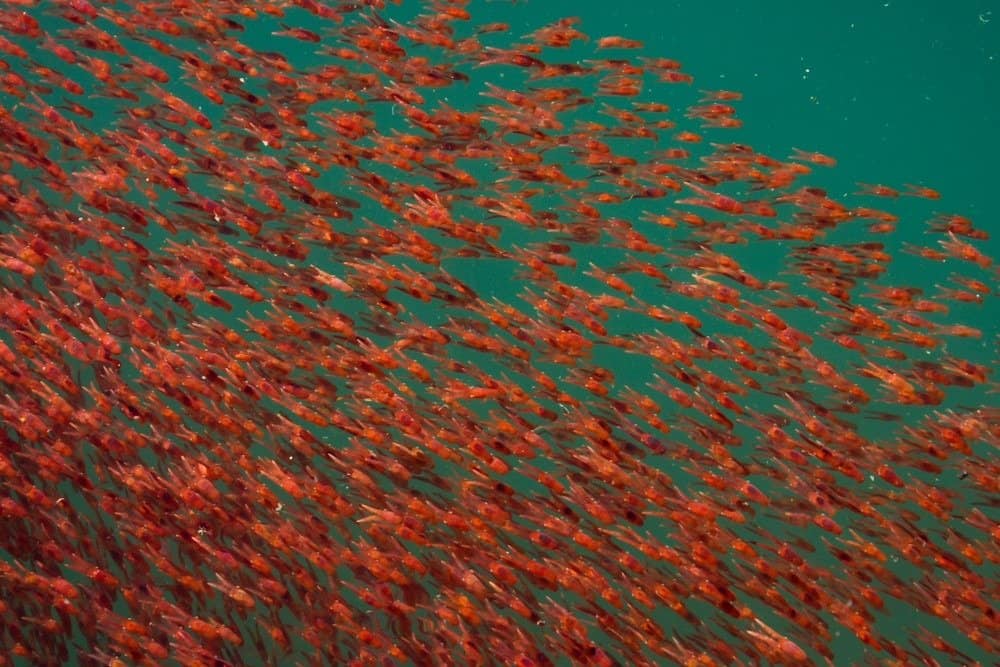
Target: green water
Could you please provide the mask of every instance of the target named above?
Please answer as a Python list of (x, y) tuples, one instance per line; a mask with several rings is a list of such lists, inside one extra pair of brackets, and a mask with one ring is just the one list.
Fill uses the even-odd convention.
[[(679, 111), (694, 101), (702, 89), (740, 90), (745, 98), (737, 104), (744, 127), (712, 135), (712, 139), (744, 143), (779, 158), (790, 155), (793, 147), (835, 156), (839, 165), (833, 170), (818, 169), (806, 181), (829, 190), (833, 197), (853, 201), (858, 182), (892, 185), (923, 184), (942, 192), (940, 202), (903, 198), (890, 207), (902, 220), (892, 242), (933, 243), (924, 236), (925, 222), (939, 212), (965, 214), (993, 235), (982, 247), (992, 257), (1000, 257), (1000, 204), (997, 200), (1000, 112), (1000, 10), (995, 17), (990, 3), (887, 2), (800, 3), (790, 2), (578, 2), (539, 0), (515, 3), (482, 1), (469, 6), (476, 23), (507, 21), (515, 38), (564, 16), (580, 16), (580, 29), (592, 36), (619, 35), (644, 41), (643, 55), (677, 59), (696, 80), (693, 86), (662, 86), (664, 101)], [(979, 363), (996, 365), (997, 299), (988, 299), (985, 306), (955, 306), (948, 320), (982, 328), (986, 335), (979, 341), (955, 342), (950, 351)], [(479, 292), (514, 301), (521, 289), (487, 262), (452, 261), (447, 269)], [(957, 268), (951, 262), (935, 266), (896, 254), (884, 284), (932, 286), (946, 281)], [(601, 351), (594, 361), (615, 371), (617, 388), (644, 386), (651, 374), (625, 354)], [(478, 102), (483, 76), (495, 76), (496, 85), (509, 85), (500, 73), (483, 72), (469, 88), (457, 85), (434, 94), (461, 109)], [(891, 639), (893, 625), (934, 624), (904, 608), (890, 608), (877, 627)], [(245, 41), (253, 46), (280, 45), (294, 62), (308, 63), (308, 51), (288, 52), (290, 43), (268, 36), (269, 30), (248, 31)], [(749, 269), (766, 272), (776, 249), (749, 247), (742, 256)], [(863, 659), (860, 642), (841, 636), (834, 647), (841, 665)], [(582, 267), (591, 259), (605, 266), (617, 259), (616, 250), (586, 248), (578, 256)], [(978, 389), (961, 400), (996, 405), (996, 395)], [(990, 660), (944, 626), (941, 631), (972, 655)], [(403, 22), (417, 9), (412, 2), (385, 13)], [(406, 302), (431, 324), (447, 315)], [(378, 111), (381, 128), (393, 122), (391, 108)], [(327, 174), (322, 183), (336, 192), (338, 173)], [(111, 111), (95, 102), (96, 126)], [(579, 275), (573, 284), (594, 288), (600, 284)], [(174, 60), (155, 61), (173, 74), (179, 70)], [(821, 532), (811, 528), (804, 536), (820, 545)], [(891, 427), (872, 423), (873, 437)], [(612, 321), (621, 329), (634, 324), (623, 318)], [(589, 46), (579, 45), (572, 53), (591, 53)], [(175, 84), (179, 95), (191, 94), (183, 84)], [(509, 44), (513, 37), (503, 36), (493, 43)], [(519, 240), (516, 234), (505, 238), (505, 244)], [(249, 310), (262, 315), (264, 305)], [(237, 311), (227, 323), (237, 325)], [(362, 211), (378, 215), (373, 206)], [(801, 326), (816, 322), (805, 317)]]

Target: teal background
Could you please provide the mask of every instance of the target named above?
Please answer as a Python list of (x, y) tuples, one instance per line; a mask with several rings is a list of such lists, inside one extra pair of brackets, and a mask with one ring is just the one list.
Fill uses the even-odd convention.
[[(744, 99), (737, 104), (744, 128), (710, 134), (713, 140), (739, 141), (780, 158), (791, 154), (793, 147), (826, 153), (839, 161), (835, 170), (818, 169), (806, 181), (828, 188), (833, 196), (853, 202), (858, 181), (899, 187), (908, 182), (934, 187), (942, 193), (941, 202), (902, 199), (886, 207), (901, 215), (900, 231), (891, 238), (929, 245), (936, 242), (924, 235), (924, 221), (941, 211), (968, 215), (994, 237), (982, 246), (991, 256), (1000, 257), (998, 186), (1000, 147), (1000, 62), (1000, 14), (991, 3), (885, 2), (578, 2), (537, 0), (517, 3), (483, 1), (469, 5), (476, 24), (507, 20), (512, 31), (491, 43), (508, 44), (519, 36), (569, 14), (582, 17), (581, 30), (595, 38), (605, 35), (620, 35), (645, 41), (644, 55), (676, 58), (695, 79), (693, 87), (670, 87), (673, 118), (698, 97), (698, 90), (726, 89), (743, 92)], [(975, 361), (995, 365), (997, 311), (995, 298), (978, 307), (955, 307), (947, 320), (982, 327), (986, 333), (981, 341), (956, 342), (953, 347)], [(939, 267), (940, 275), (929, 274), (927, 262), (918, 265), (897, 254), (890, 273), (892, 283), (930, 286), (945, 282), (956, 267), (951, 263)], [(499, 277), (482, 264), (464, 264), (453, 272), (477, 288), (494, 284)], [(620, 386), (641, 386), (644, 369), (616, 366)], [(844, 639), (843, 659), (853, 662), (862, 658), (858, 642)], [(416, 6), (408, 2), (400, 9), (388, 9), (385, 15), (403, 20)], [(892, 624), (912, 621), (899, 615), (882, 620), (881, 630), (890, 636)], [(462, 87), (441, 91), (442, 97), (463, 97)], [(273, 38), (262, 32), (246, 42), (265, 44)], [(996, 395), (979, 392), (974, 399), (995, 404)], [(162, 66), (177, 70), (173, 61)]]
[[(643, 54), (678, 59), (695, 78), (695, 89), (726, 89), (743, 92), (744, 99), (738, 106), (745, 127), (731, 132), (734, 141), (744, 141), (763, 152), (783, 157), (793, 147), (830, 154), (838, 159), (838, 167), (822, 177), (831, 194), (855, 191), (854, 182), (923, 183), (942, 192), (941, 208), (968, 215), (989, 230), (1000, 212), (996, 192), (1000, 144), (1000, 13), (996, 2), (862, 2), (723, 1), (717, 2), (554, 2), (523, 2), (516, 11), (503, 11), (512, 18), (512, 34), (518, 35), (518, 26), (537, 26), (570, 14), (582, 17), (581, 30), (593, 36), (616, 34), (645, 41)], [(1000, 247), (995, 233), (990, 247)]]

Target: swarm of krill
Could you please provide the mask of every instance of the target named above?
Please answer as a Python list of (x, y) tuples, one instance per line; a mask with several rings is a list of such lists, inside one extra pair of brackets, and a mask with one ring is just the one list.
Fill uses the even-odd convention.
[[(505, 23), (477, 24), (462, 1), (391, 7), (380, 2), (18, 1), (0, 7), (0, 547), (0, 663), (54, 664), (69, 658), (113, 664), (562, 664), (794, 664), (812, 662), (968, 663), (997, 652), (997, 411), (989, 372), (996, 359), (995, 268), (985, 250), (988, 235), (963, 216), (938, 213), (937, 192), (923, 186), (866, 185), (846, 199), (832, 198), (809, 172), (835, 166), (833, 157), (802, 151), (778, 159), (724, 138), (738, 122), (735, 91), (697, 92), (681, 65), (621, 35), (589, 38), (571, 17), (513, 39)], [(920, 266), (952, 274), (946, 284), (920, 283)], [(892, 258), (918, 278), (899, 285)], [(919, 243), (912, 243), (921, 214), (931, 221)], [(896, 198), (903, 217), (873, 206)]]

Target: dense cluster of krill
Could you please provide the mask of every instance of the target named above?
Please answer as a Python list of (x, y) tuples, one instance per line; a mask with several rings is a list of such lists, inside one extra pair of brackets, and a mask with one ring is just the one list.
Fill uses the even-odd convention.
[(734, 91), (699, 92), (681, 66), (622, 36), (587, 37), (569, 17), (519, 37), (504, 23), (476, 24), (462, 0), (417, 3), (199, 0), (19, 2), (0, 7), (0, 388), (0, 663), (213, 664), (623, 664), (969, 663), (997, 651), (998, 424), (989, 369), (996, 361), (995, 268), (984, 250), (989, 236), (963, 216), (937, 212), (938, 193), (923, 186), (865, 186), (842, 201), (807, 181), (835, 161), (817, 152), (774, 158), (724, 138), (737, 126)]

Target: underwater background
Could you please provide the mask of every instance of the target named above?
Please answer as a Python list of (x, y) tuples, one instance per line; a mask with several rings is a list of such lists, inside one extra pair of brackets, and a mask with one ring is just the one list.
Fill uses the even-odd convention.
[[(694, 79), (693, 83), (655, 86), (641, 98), (662, 102), (674, 109), (679, 129), (700, 130), (697, 122), (683, 120), (683, 110), (697, 104), (702, 91), (740, 91), (743, 100), (734, 101), (742, 127), (705, 130), (706, 142), (694, 149), (709, 153), (708, 141), (751, 145), (757, 152), (783, 159), (799, 149), (836, 158), (835, 168), (816, 167), (802, 181), (827, 191), (831, 198), (859, 203), (860, 184), (882, 184), (902, 190), (907, 183), (930, 187), (940, 193), (940, 200), (900, 196), (884, 206), (900, 219), (889, 236), (873, 236), (862, 226), (836, 228), (823, 243), (859, 244), (871, 241), (884, 242), (894, 261), (872, 284), (919, 286), (930, 295), (938, 285), (954, 286), (953, 275), (964, 273), (984, 281), (994, 291), (979, 302), (952, 303), (944, 322), (979, 329), (980, 336), (949, 338), (935, 348), (911, 352), (933, 361), (948, 356), (958, 357), (995, 372), (1000, 314), (995, 297), (997, 269), (945, 261), (926, 261), (905, 252), (907, 244), (937, 248), (937, 237), (928, 238), (926, 222), (945, 212), (968, 217), (990, 236), (976, 244), (986, 257), (1000, 257), (997, 159), (1000, 153), (1000, 91), (998, 16), (988, 2), (839, 2), (835, 3), (759, 2), (632, 2), (552, 1), (494, 2), (482, 0), (466, 5), (475, 26), (498, 22), (508, 23), (508, 32), (482, 36), (483, 42), (502, 49), (523, 43), (521, 36), (571, 15), (580, 19), (576, 27), (592, 37), (559, 54), (563, 61), (607, 56), (593, 47), (598, 36), (615, 35), (642, 41), (641, 49), (622, 52), (623, 57), (675, 58)], [(279, 611), (262, 601), (231, 614), (232, 602), (214, 588), (189, 606), (182, 595), (172, 596), (173, 604), (200, 616), (227, 619), (244, 639), (239, 645), (212, 649), (230, 664), (345, 664), (356, 657), (356, 641), (345, 639), (346, 629), (330, 630), (330, 640), (347, 646), (339, 658), (317, 656), (312, 637), (297, 631), (305, 621), (297, 615), (296, 605), (308, 606), (303, 594), (288, 596)], [(23, 581), (25, 570), (18, 570), (21, 584), (0, 581), (7, 627), (0, 637), (0, 652), (7, 651), (14, 665), (44, 664), (49, 659), (71, 665), (107, 662), (115, 654), (127, 665), (143, 660), (116, 652), (106, 627), (95, 636), (80, 619), (59, 626), (67, 631), (45, 640), (25, 618), (66, 618), (35, 603)], [(14, 426), (7, 426), (3, 452), (29, 481), (77, 507), (66, 516), (88, 516), (90, 524), (76, 526), (81, 533), (117, 543), (116, 549), (135, 548), (135, 531), (116, 535), (111, 505), (98, 507), (96, 497), (68, 480), (56, 481), (36, 474), (17, 452), (41, 451), (47, 440), (32, 441)], [(186, 314), (167, 298), (150, 297), (146, 303), (164, 324), (154, 328), (186, 330), (187, 323), (203, 317), (232, 330), (248, 332), (248, 320), (279, 322), (276, 310), (290, 310), (276, 295), (283, 277), (262, 274), (252, 286), (269, 298), (231, 300), (235, 307), (227, 311), (199, 302)], [(449, 274), (490, 303), (493, 298), (534, 316), (523, 289), (536, 278), (525, 279), (509, 261), (457, 252), (442, 262)], [(968, 639), (955, 626), (904, 603), (887, 599), (884, 608), (874, 614), (873, 626), (884, 639), (905, 644), (920, 625), (938, 634), (968, 657), (987, 665), (995, 662), (995, 655)], [(278, 50), (286, 55), (292, 77), (329, 58), (312, 53), (324, 46), (272, 35), (290, 25), (310, 29), (314, 17), (301, 9), (289, 8), (285, 17), (262, 16), (247, 22), (239, 40), (259, 51)], [(336, 219), (333, 228), (349, 237), (361, 234), (369, 223), (392, 230), (414, 201), (412, 196), (394, 213), (368, 199), (369, 193), (341, 167), (334, 166), (315, 174), (316, 185), (349, 200), (360, 200), (350, 219)], [(508, 67), (477, 67), (464, 63), (459, 67), (471, 80), (424, 92), (428, 107), (438, 104), (465, 111), (486, 103), (481, 93), (490, 85), (526, 90), (522, 75)], [(933, 486), (954, 494), (953, 520), (923, 516), (931, 531), (946, 532), (950, 521), (961, 523), (961, 517), (976, 506), (996, 525), (996, 494), (968, 488), (961, 454), (949, 459), (943, 473), (936, 475), (913, 474)], [(880, 443), (902, 437), (907, 427), (922, 429), (928, 413), (924, 406), (887, 406), (891, 401), (873, 399), (873, 404), (855, 414), (844, 415), (861, 436)], [(283, 562), (289, 573), (295, 568), (309, 569), (321, 590), (336, 591), (363, 618), (380, 618), (371, 622), (389, 637), (399, 630), (392, 616), (366, 606), (357, 590), (372, 582), (346, 565), (328, 572), (302, 558)], [(32, 517), (5, 514), (0, 558), (28, 571), (53, 573), (52, 562), (39, 567), (38, 546), (53, 533), (52, 524), (32, 524)], [(747, 271), (769, 280), (788, 280), (790, 293), (816, 298), (816, 292), (785, 271), (794, 246), (752, 240), (731, 249)], [(502, 358), (452, 344), (414, 358), (425, 359), (437, 378), (446, 376), (448, 369), (471, 364), (488, 377), (508, 379), (516, 375), (527, 393), (541, 391)], [(595, 346), (587, 365), (612, 371), (612, 394), (619, 397), (626, 388), (644, 392), (657, 375), (648, 358), (611, 347)], [(815, 526), (796, 527), (764, 511), (733, 531), (749, 540), (759, 531), (803, 540), (817, 549), (808, 559), (811, 565), (836, 569), (840, 564), (826, 551), (830, 534)], [(590, 264), (608, 268), (623, 261), (622, 249), (607, 239), (573, 248), (578, 266), (556, 269), (561, 280), (593, 294), (609, 291), (599, 278), (585, 272)], [(92, 110), (93, 118), (74, 118), (80, 127), (99, 134), (117, 126), (132, 101), (89, 96), (88, 87), (100, 88), (104, 83), (80, 76), (85, 93), (73, 97)], [(870, 649), (829, 616), (833, 664), (891, 664), (892, 658)], [(950, 388), (941, 409), (998, 414), (995, 378), (975, 386)], [(388, 346), (396, 333), (381, 318), (364, 319), (371, 312), (379, 312), (369, 303), (345, 297), (334, 287), (331, 302), (366, 330), (375, 347)], [(643, 228), (650, 241), (663, 246), (663, 265), (673, 278), (692, 273), (678, 258), (693, 250), (683, 225), (679, 228)], [(413, 319), (458, 336), (455, 305), (393, 294)], [(365, 413), (360, 400), (342, 409), (358, 432), (327, 426), (305, 425), (319, 441), (317, 453), (349, 449), (349, 443), (361, 437)], [(28, 58), (5, 57), (9, 67), (29, 81), (38, 79), (28, 61), (54, 68), (66, 67), (41, 42), (19, 34), (8, 27), (0, 33), (27, 50)], [(143, 45), (129, 47), (171, 76), (162, 89), (189, 101), (196, 98), (178, 60)], [(636, 297), (713, 322), (718, 304), (660, 294), (649, 281), (636, 288)], [(82, 453), (77, 461), (98, 488), (121, 490), (128, 485), (112, 463), (115, 455)], [(189, 473), (173, 457), (153, 447), (120, 455), (119, 464), (147, 466), (169, 480)], [(781, 313), (795, 328), (819, 340), (831, 325), (832, 305), (817, 298), (820, 306)], [(671, 476), (681, 488), (711, 495), (681, 456), (652, 456), (647, 463)], [(210, 580), (212, 564), (191, 560), (179, 538), (164, 535), (162, 551), (178, 570)], [(342, 254), (314, 248), (307, 258), (282, 257), (276, 264), (314, 266), (349, 281)], [(413, 132), (413, 127), (392, 104), (371, 103), (369, 122), (382, 134)], [(618, 336), (635, 339), (663, 326), (625, 310), (611, 315), (606, 324)], [(155, 256), (147, 265), (155, 268), (157, 254), (167, 256), (170, 238), (186, 243), (196, 237), (186, 230), (177, 235), (151, 223), (142, 242)], [(60, 16), (61, 3), (27, 3), (22, 10), (37, 17), (43, 29), (56, 35), (70, 24)], [(537, 497), (542, 485), (517, 472), (516, 456), (504, 456), (509, 471), (492, 477), (508, 482), (515, 496)], [(817, 353), (845, 374), (862, 366), (856, 352), (822, 342), (817, 344)], [(651, 210), (665, 214), (672, 206), (657, 199), (628, 200), (615, 210), (614, 217), (636, 221)], [(479, 189), (499, 199), (505, 193), (499, 170), (480, 165), (468, 167)], [(546, 238), (538, 229), (506, 229), (496, 244), (509, 252)], [(430, 6), (409, 1), (379, 9), (380, 17), (405, 26)], [(996, 610), (996, 558), (987, 557), (971, 569), (987, 583), (981, 592), (990, 608)], [(432, 406), (452, 405), (442, 382), (417, 389), (413, 402), (437, 416)], [(614, 142), (615, 150), (626, 157), (631, 149), (637, 161), (649, 160), (649, 151), (664, 150), (676, 145), (665, 131), (653, 149), (648, 143)], [(38, 118), (26, 112), (31, 99), (0, 91), (0, 106), (31, 128)], [(225, 105), (191, 101), (217, 127), (224, 127), (237, 103), (228, 97)], [(97, 366), (66, 358), (78, 386), (100, 386), (101, 371)], [(287, 637), (282, 640), (255, 637), (254, 614), (285, 623)], [(934, 580), (940, 572), (921, 570), (893, 556), (889, 568), (905, 581)], [(784, 399), (763, 391), (740, 399), (747, 413), (767, 412)], [(655, 615), (667, 641), (691, 630), (688, 622), (657, 609)], [(438, 460), (434, 471), (446, 480), (453, 474), (456, 488), (466, 481), (480, 479), (464, 470), (461, 462)], [(967, 455), (979, 465), (996, 467), (995, 444), (984, 437)], [(455, 493), (431, 489), (431, 483), (414, 483), (413, 489), (458, 508), (470, 500)], [(602, 102), (621, 106), (621, 102), (598, 97), (598, 101), (575, 112), (577, 120), (611, 123), (601, 111)], [(356, 485), (338, 489), (337, 482), (350, 474), (326, 463), (333, 489), (362, 506), (363, 499)], [(219, 196), (218, 179), (190, 174), (190, 190), (209, 198)], [(568, 199), (558, 187), (539, 196), (536, 210), (562, 210)], [(745, 439), (736, 458), (750, 459), (768, 454), (754, 451), (753, 431), (740, 422), (734, 431)], [(80, 612), (86, 617), (86, 598), (93, 582), (62, 565), (63, 576), (81, 589)], [(143, 605), (128, 602), (122, 592), (108, 593), (109, 607), (124, 618)], [(645, 533), (667, 544), (677, 544), (667, 521), (649, 521)], [(610, 635), (596, 630), (594, 642), (621, 664), (629, 664)], [(22, 279), (12, 271), (3, 277), (4, 289), (46, 290), (41, 282)], [(431, 561), (448, 559), (448, 545), (414, 546), (415, 556)], [(778, 497), (790, 492), (777, 481), (758, 474), (753, 480), (763, 494)], [(277, 474), (266, 483), (283, 505), (293, 505), (301, 498), (289, 493)], [(15, 214), (0, 218), (0, 234), (19, 238), (26, 226)], [(588, 404), (595, 398), (577, 384), (578, 376), (568, 375), (559, 380), (569, 394)], [(336, 540), (368, 540), (357, 522), (341, 530), (327, 527)], [(563, 458), (541, 456), (531, 464), (557, 476), (567, 464)], [(251, 458), (280, 461), (272, 446), (256, 442), (245, 447)], [(413, 187), (429, 185), (425, 174), (381, 171), (382, 166), (372, 168), (395, 181), (411, 178)], [(78, 201), (43, 188), (43, 196), (54, 206), (76, 211)], [(124, 361), (119, 367), (123, 382), (141, 386), (139, 364)], [(317, 481), (308, 464), (299, 462), (287, 470), (305, 486)], [(744, 381), (734, 365), (711, 365), (723, 380), (740, 386)], [(477, 405), (469, 408), (468, 420), (492, 424), (495, 410)], [(702, 599), (690, 607), (711, 628), (717, 611)], [(435, 272), (427, 266), (389, 257), (388, 262), (434, 278)], [(584, 172), (574, 172), (571, 155), (553, 152), (553, 160), (564, 165), (572, 178), (587, 178)], [(588, 662), (550, 649), (546, 652), (556, 665)], [(12, 482), (5, 493), (17, 503), (32, 505), (28, 496)], [(207, 513), (203, 530), (224, 532), (225, 520)], [(432, 569), (423, 582), (429, 600), (435, 599), (434, 583), (443, 577)], [(573, 436), (559, 436), (552, 427), (550, 446), (574, 448)], [(156, 571), (148, 576), (168, 591), (176, 575)], [(13, 384), (4, 384), (5, 403), (21, 404), (19, 389)], [(12, 349), (18, 339), (8, 318), (0, 337)], [(163, 197), (159, 209), (168, 215), (193, 213), (169, 204), (171, 197)], [(15, 645), (28, 646), (39, 641), (37, 657), (16, 656)], [(197, 51), (197, 40), (177, 36), (177, 51)], [(216, 428), (203, 428), (204, 440), (226, 447)], [(677, 431), (659, 438), (665, 443), (696, 442)], [(789, 622), (772, 615), (767, 623), (780, 632), (791, 632)], [(534, 359), (536, 369), (558, 375), (556, 362)], [(427, 607), (413, 612), (414, 637), (421, 630)], [(332, 380), (340, 392), (349, 392), (357, 378), (341, 379)], [(133, 287), (148, 290), (141, 268), (134, 268)], [(245, 151), (290, 158), (285, 149), (266, 150), (258, 147)], [(936, 658), (947, 664), (965, 664), (964, 659), (938, 652)], [(661, 415), (666, 422), (685, 412), (672, 405)], [(114, 26), (105, 18), (93, 18), (93, 23), (114, 34)], [(338, 349), (339, 342), (306, 343), (305, 347)], [(287, 201), (288, 216), (305, 209), (301, 202)], [(284, 212), (271, 211), (265, 224), (280, 224)], [(807, 662), (821, 663), (822, 656), (806, 646)], [(520, 583), (543, 600), (546, 595), (536, 584)], [(444, 249), (462, 247), (452, 239), (438, 239)], [(480, 578), (488, 579), (487, 569), (478, 561), (475, 570)], [(163, 658), (166, 665), (184, 662), (177, 654)], [(538, 400), (558, 414), (559, 401)], [(456, 665), (474, 661), (456, 650)], [(715, 331), (730, 334), (734, 329), (718, 322)], [(186, 420), (185, 427), (198, 432), (200, 421)], [(676, 335), (694, 345), (699, 339), (686, 333)], [(378, 485), (385, 491), (394, 485), (380, 477)], [(538, 636), (546, 635), (546, 626), (534, 622)], [(747, 603), (754, 611), (765, 608), (758, 600)], [(77, 247), (81, 256), (88, 253), (94, 244)], [(168, 14), (166, 3), (147, 3)], [(166, 403), (183, 412), (176, 396)], [(394, 438), (399, 439), (399, 426), (387, 426)], [(661, 654), (654, 660), (671, 665), (672, 659)], [(59, 514), (62, 504), (47, 508), (50, 515)], [(759, 647), (754, 649), (762, 662), (770, 662)], [(734, 197), (755, 195), (745, 190), (732, 192)], [(880, 419), (878, 410), (892, 412), (892, 418)], [(44, 643), (64, 645), (47, 653)], [(881, 201), (867, 198), (864, 205), (881, 206)], [(307, 314), (288, 315), (306, 324)], [(893, 491), (886, 487), (865, 492), (874, 494)], [(3, 417), (12, 424), (17, 415), (7, 412)], [(22, 167), (14, 165), (9, 173), (24, 174)], [(129, 572), (123, 568), (115, 576), (124, 580)], [(483, 223), (495, 223), (480, 209)], [(87, 164), (76, 156), (73, 169)], [(475, 216), (473, 208), (463, 208), (463, 215)], [(57, 105), (58, 92), (45, 100)], [(261, 477), (262, 466), (247, 476)], [(156, 521), (134, 515), (134, 522)], [(267, 96), (266, 86), (261, 85), (256, 93)], [(651, 568), (651, 560), (632, 549)], [(116, 3), (93, 3), (97, 6), (116, 7)], [(830, 396), (817, 389), (817, 400)], [(318, 105), (329, 112), (338, 105)], [(231, 143), (224, 150), (240, 154)], [(141, 87), (131, 79), (124, 87)], [(906, 497), (898, 505), (914, 506)], [(982, 543), (996, 547), (987, 535)], [(882, 396), (873, 384), (872, 397)], [(310, 420), (297, 415), (300, 426)], [(71, 539), (60, 546), (72, 550)], [(513, 665), (513, 657), (497, 661)], [(119, 336), (128, 350), (128, 336)], [(982, 642), (997, 648), (995, 639)], [(5, 12), (21, 11), (12, 4)], [(112, 79), (125, 70), (116, 67)], [(375, 428), (384, 427), (373, 417)], [(667, 405), (663, 396), (654, 397)]]

